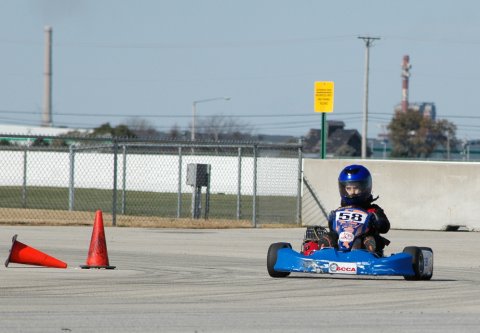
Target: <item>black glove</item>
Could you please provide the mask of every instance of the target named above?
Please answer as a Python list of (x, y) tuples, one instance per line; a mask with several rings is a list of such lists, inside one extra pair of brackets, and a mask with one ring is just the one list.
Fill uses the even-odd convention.
[(372, 212), (371, 214), (370, 212), (369, 226), (371, 230), (373, 230), (377, 229), (377, 224), (378, 218), (376, 214)]
[(390, 223), (388, 219), (384, 213), (382, 209), (377, 208), (376, 210), (371, 212), (370, 215), (372, 221), (371, 225), (375, 232), (383, 234), (388, 232), (390, 228)]

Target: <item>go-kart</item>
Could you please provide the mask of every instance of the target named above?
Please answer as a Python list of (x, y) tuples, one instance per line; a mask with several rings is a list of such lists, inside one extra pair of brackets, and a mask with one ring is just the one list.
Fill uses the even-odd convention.
[[(371, 230), (372, 214), (358, 208), (344, 208), (337, 211), (333, 226), (338, 235), (338, 240), (334, 247), (318, 247), (314, 250), (297, 252), (293, 250), (290, 243), (281, 242), (271, 244), (268, 250), (267, 259), (267, 269), (270, 276), (276, 278), (287, 277), (292, 272), (328, 274), (370, 275), (377, 276), (385, 275), (394, 276), (402, 276), (407, 280), (431, 280), (433, 273), (433, 250), (428, 247), (409, 246), (404, 248), (403, 252), (386, 256), (381, 253), (370, 252), (364, 249), (353, 249), (355, 243)], [(320, 227), (306, 229), (317, 233), (326, 232), (326, 228)]]

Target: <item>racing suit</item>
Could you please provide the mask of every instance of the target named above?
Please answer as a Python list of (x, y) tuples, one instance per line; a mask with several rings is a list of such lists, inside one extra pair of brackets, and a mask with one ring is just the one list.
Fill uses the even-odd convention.
[[(362, 205), (348, 205), (341, 201), (341, 207), (335, 210), (331, 211), (328, 217), (328, 221), (329, 231), (317, 232), (317, 229), (312, 229), (308, 230), (308, 228), (317, 228), (315, 227), (308, 227), (303, 244), (303, 252), (306, 256), (318, 249), (325, 247), (337, 247), (338, 235), (333, 226), (336, 216), (336, 211), (343, 208), (361, 208), (371, 214), (370, 231), (360, 239), (353, 246), (354, 249), (363, 248), (371, 252), (376, 253), (380, 256), (383, 256), (383, 248), (391, 242), (380, 235), (388, 232), (390, 228), (390, 223), (386, 215), (381, 207), (373, 203), (378, 197), (374, 199), (371, 195)], [(312, 237), (312, 231), (314, 231), (314, 237)]]

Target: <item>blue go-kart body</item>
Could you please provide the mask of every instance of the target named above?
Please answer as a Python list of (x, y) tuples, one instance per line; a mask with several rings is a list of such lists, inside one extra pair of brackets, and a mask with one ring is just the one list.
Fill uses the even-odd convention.
[(333, 248), (326, 248), (316, 251), (312, 254), (307, 256), (293, 250), (289, 247), (285, 247), (277, 250), (277, 259), (273, 268), (275, 271), (284, 272), (295, 272), (314, 273), (337, 274), (366, 275), (387, 275), (414, 276), (415, 274), (412, 263), (412, 256), (407, 253), (400, 253), (392, 255), (388, 257), (379, 257), (365, 250), (355, 250), (347, 252), (342, 252)]
[(338, 242), (335, 247), (319, 248), (315, 251), (299, 252), (294, 251), (289, 243), (274, 243), (269, 246), (267, 257), (267, 269), (270, 276), (275, 277), (285, 277), (293, 272), (327, 274), (369, 275), (378, 276), (402, 276), (408, 280), (430, 280), (433, 273), (433, 252), (431, 248), (411, 246), (405, 247), (403, 252), (386, 256), (382, 256), (360, 249), (354, 249), (353, 244), (369, 231), (371, 216), (368, 212), (358, 208), (346, 208), (336, 211), (336, 216), (333, 226), (338, 235)]
[(274, 243), (269, 248), (267, 260), (267, 268), (271, 277), (287, 277), (291, 272), (325, 274), (365, 275), (376, 276), (402, 276), (408, 280), (430, 280), (433, 273), (433, 252), (430, 248), (422, 247), (406, 247), (403, 252), (384, 257), (380, 257), (365, 250), (354, 250), (346, 252), (340, 251), (334, 248), (324, 248), (307, 255), (294, 251), (289, 243)]

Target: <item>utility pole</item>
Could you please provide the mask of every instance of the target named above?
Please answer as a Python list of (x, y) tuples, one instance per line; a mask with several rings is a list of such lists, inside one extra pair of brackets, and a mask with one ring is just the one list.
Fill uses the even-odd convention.
[(364, 159), (366, 158), (367, 146), (367, 139), (368, 117), (368, 94), (369, 72), (369, 50), (375, 40), (381, 40), (377, 37), (359, 36), (358, 38), (364, 40), (366, 48), (365, 55), (365, 71), (364, 92), (365, 90), (364, 99), (363, 122), (363, 128), (361, 150), (361, 158)]
[(50, 26), (46, 26), (44, 30), (45, 32), (45, 68), (44, 79), (45, 83), (44, 102), (44, 107), (42, 117), (42, 127), (52, 127), (52, 29)]

